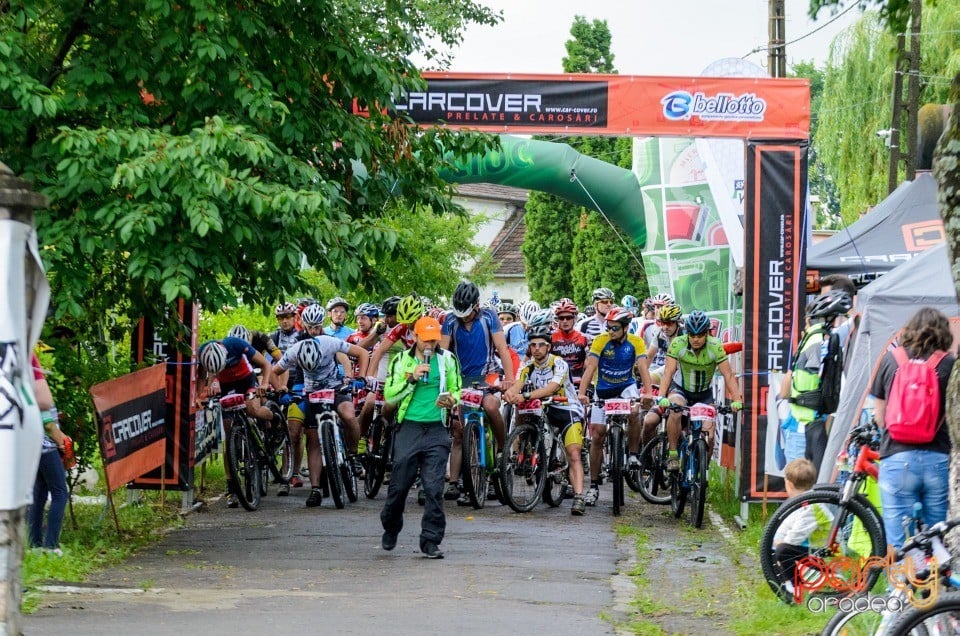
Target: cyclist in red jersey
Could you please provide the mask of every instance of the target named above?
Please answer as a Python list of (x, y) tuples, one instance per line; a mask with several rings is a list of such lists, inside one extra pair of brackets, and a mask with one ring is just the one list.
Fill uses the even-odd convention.
[(575, 324), (578, 312), (578, 307), (572, 300), (564, 298), (559, 303), (555, 309), (555, 315), (557, 319), (558, 328), (552, 332), (552, 353), (561, 357), (567, 363), (573, 383), (578, 388), (582, 377), (589, 344), (586, 336), (575, 328)]

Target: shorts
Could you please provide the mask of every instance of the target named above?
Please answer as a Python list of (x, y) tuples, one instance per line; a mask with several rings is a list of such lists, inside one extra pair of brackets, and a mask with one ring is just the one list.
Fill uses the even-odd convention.
[(221, 385), (221, 394), (226, 395), (232, 393), (242, 394), (244, 395), (252, 390), (256, 390), (259, 386), (259, 382), (254, 374), (251, 374), (246, 377), (238, 381), (223, 383)]
[[(619, 387), (610, 389), (596, 390), (596, 396), (600, 401), (620, 397), (627, 399), (636, 399), (640, 397), (639, 391), (636, 385), (632, 383), (621, 388)], [(590, 424), (604, 424), (604, 413), (602, 407), (595, 407), (591, 409)]]
[(669, 391), (669, 395), (677, 395), (684, 399), (687, 405), (701, 403), (711, 405), (715, 403), (712, 389), (700, 392), (691, 392), (685, 390), (674, 382), (670, 387)]
[[(322, 405), (309, 403), (307, 397), (298, 404), (305, 414), (303, 420), (305, 429), (310, 430), (317, 430), (319, 426), (318, 416)], [(351, 395), (337, 391), (335, 395), (334, 410), (337, 410), (340, 405), (345, 402), (350, 402), (352, 405), (352, 399)]]
[(576, 412), (567, 409), (549, 408), (546, 411), (547, 419), (554, 428), (557, 433), (562, 433), (564, 428), (569, 426), (563, 439), (563, 443), (564, 447), (583, 444), (583, 425)]

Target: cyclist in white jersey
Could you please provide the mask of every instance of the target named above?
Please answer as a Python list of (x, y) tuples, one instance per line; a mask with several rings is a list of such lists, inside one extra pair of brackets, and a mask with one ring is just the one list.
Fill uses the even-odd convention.
[[(650, 372), (653, 383), (663, 387), (661, 394), (665, 395), (666, 389), (669, 385), (670, 380), (663, 381), (662, 374), (666, 359), (666, 353), (671, 343), (675, 337), (683, 333), (683, 328), (681, 323), (682, 311), (677, 304), (668, 304), (660, 308), (655, 329), (651, 329), (654, 335), (652, 347), (648, 349), (648, 357), (650, 361)], [(652, 438), (661, 419), (656, 410), (651, 410), (646, 413), (643, 422), (642, 443), (644, 444)]]
[(602, 287), (595, 289), (592, 293), (592, 301), (595, 312), (593, 317), (587, 318), (577, 324), (575, 328), (585, 335), (589, 343), (599, 335), (606, 332), (606, 322), (605, 317), (613, 307), (614, 297), (614, 293), (608, 288)]

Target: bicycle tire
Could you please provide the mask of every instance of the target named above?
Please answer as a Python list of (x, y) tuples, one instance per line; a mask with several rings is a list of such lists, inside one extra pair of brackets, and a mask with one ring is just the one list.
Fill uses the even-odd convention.
[(960, 633), (960, 592), (948, 592), (940, 595), (931, 607), (925, 608), (909, 607), (891, 626), (887, 634), (891, 636), (924, 636), (931, 633), (938, 634), (955, 634)]
[(670, 498), (671, 512), (676, 519), (682, 517), (688, 494), (688, 489), (684, 486), (683, 477), (687, 460), (686, 455), (686, 450), (681, 454), (681, 461), (680, 470), (672, 472), (669, 477), (670, 483)]
[[(786, 603), (794, 603), (793, 594), (778, 581), (775, 568), (773, 541), (780, 526), (792, 514), (811, 505), (818, 504), (826, 507), (839, 527), (836, 547), (818, 545), (818, 539), (812, 540), (811, 554), (819, 555), (829, 565), (831, 558), (851, 556), (882, 556), (886, 554), (886, 540), (881, 517), (874, 507), (859, 493), (841, 509), (840, 503), (841, 491), (824, 489), (807, 491), (784, 502), (767, 523), (760, 541), (760, 556), (761, 568), (766, 581), (777, 596)], [(866, 575), (864, 592), (869, 591), (881, 574), (879, 569), (871, 569)], [(816, 594), (823, 596), (834, 596), (841, 595), (841, 591), (829, 589)], [(853, 527), (857, 521), (866, 534), (855, 534)], [(858, 538), (863, 546), (858, 550)], [(869, 554), (861, 553), (865, 548), (869, 550)], [(846, 595), (849, 591), (843, 591), (842, 595)]]
[(500, 460), (500, 476), (507, 505), (516, 512), (523, 513), (533, 510), (542, 497), (545, 484), (545, 468), (548, 461), (538, 427), (530, 423), (518, 425), (508, 436)]
[(231, 478), (231, 488), (241, 505), (248, 511), (256, 511), (261, 503), (260, 469), (254, 452), (247, 436), (247, 432), (243, 425), (233, 425), (227, 443), (227, 464), (228, 472)]
[(542, 497), (543, 501), (551, 507), (558, 507), (563, 501), (569, 481), (569, 467), (563, 441), (558, 435), (552, 438), (551, 448), (547, 454), (547, 472)]
[(660, 433), (646, 443), (640, 453), (639, 486), (639, 492), (646, 501), (653, 504), (664, 505), (670, 503), (670, 492), (668, 476), (665, 470), (664, 464), (666, 460), (668, 445), (665, 433)]
[(469, 498), (472, 506), (476, 509), (482, 508), (485, 502), (487, 491), (487, 471), (480, 463), (480, 452), (482, 441), (479, 434), (479, 426), (468, 420), (463, 429), (462, 454), (461, 476), (463, 481), (463, 487)]
[(610, 467), (609, 476), (612, 482), (613, 516), (620, 516), (624, 503), (624, 477), (623, 472), (624, 452), (622, 430), (619, 426), (614, 426), (609, 430), (610, 444)]
[(690, 459), (693, 468), (690, 472), (690, 489), (689, 500), (690, 520), (692, 525), (697, 528), (702, 528), (708, 483), (708, 463), (709, 459), (705, 440), (697, 439), (694, 443)]
[(359, 480), (352, 467), (352, 463), (347, 460), (347, 453), (343, 438), (343, 431), (341, 427), (338, 437), (338, 452), (337, 456), (339, 461), (338, 466), (347, 499), (350, 503), (354, 503), (358, 500), (359, 492)]
[(383, 482), (386, 470), (386, 459), (383, 452), (386, 442), (386, 430), (385, 423), (382, 417), (377, 417), (371, 422), (368, 437), (364, 485), (364, 493), (367, 498), (371, 499), (376, 497)]
[[(892, 616), (885, 612), (877, 612), (868, 606), (863, 609), (847, 611), (839, 610), (829, 620), (821, 632), (821, 636), (873, 636), (874, 634), (887, 633), (887, 629), (893, 622)], [(887, 598), (886, 595), (858, 595), (854, 598)]]
[(285, 425), (282, 429), (276, 428), (267, 433), (267, 446), (270, 472), (276, 482), (283, 484), (288, 483), (293, 475), (293, 446), (288, 431)]
[(337, 425), (332, 419), (326, 419), (320, 423), (320, 432), (323, 461), (323, 471), (326, 476), (330, 496), (336, 509), (344, 509), (346, 496), (337, 455), (336, 440), (332, 427)]

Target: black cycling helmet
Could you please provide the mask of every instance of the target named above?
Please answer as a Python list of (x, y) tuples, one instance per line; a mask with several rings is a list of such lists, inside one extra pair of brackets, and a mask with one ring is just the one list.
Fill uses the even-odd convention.
[(839, 290), (833, 290), (817, 297), (811, 304), (807, 306), (806, 313), (809, 318), (817, 318), (830, 319), (840, 315), (846, 314), (852, 308), (852, 300), (850, 296), (847, 292)]
[(397, 307), (400, 300), (400, 296), (391, 296), (383, 301), (381, 306), (381, 310), (384, 315), (395, 315), (397, 312)]
[(547, 326), (537, 326), (529, 329), (527, 332), (528, 341), (531, 341), (535, 339), (541, 339), (551, 343), (552, 339), (551, 329)]
[(686, 316), (684, 324), (684, 328), (687, 334), (692, 335), (700, 335), (709, 332), (710, 326), (710, 319), (702, 310), (695, 310)]
[(469, 315), (479, 301), (480, 295), (478, 287), (473, 282), (467, 281), (462, 281), (457, 286), (452, 297), (453, 309), (456, 316), (462, 318)]

